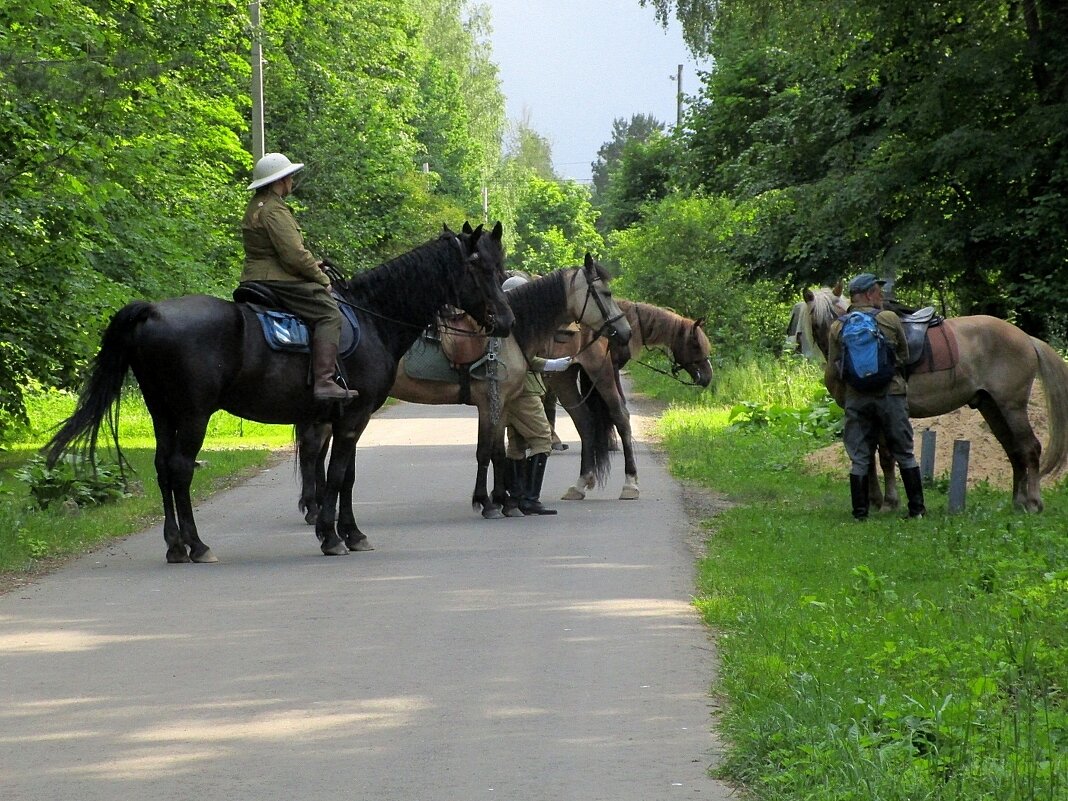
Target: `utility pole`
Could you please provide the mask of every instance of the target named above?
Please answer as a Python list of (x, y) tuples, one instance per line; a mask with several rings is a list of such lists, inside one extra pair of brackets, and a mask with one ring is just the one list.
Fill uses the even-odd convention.
[(677, 93), (676, 97), (677, 107), (677, 115), (676, 128), (680, 129), (682, 124), (683, 102), (682, 77), (683, 65), (679, 64), (677, 68)]
[(252, 43), (251, 50), (252, 84), (251, 88), (252, 110), (251, 128), (252, 140), (252, 154), (254, 162), (259, 160), (265, 153), (263, 92), (262, 69), (262, 32), (260, 22), (260, 10), (261, 0), (252, 0), (249, 4)]

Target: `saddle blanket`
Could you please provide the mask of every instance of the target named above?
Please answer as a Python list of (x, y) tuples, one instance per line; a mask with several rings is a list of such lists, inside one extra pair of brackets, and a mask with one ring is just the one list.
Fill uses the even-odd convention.
[[(268, 346), (277, 351), (305, 353), (310, 352), (310, 336), (307, 324), (295, 315), (281, 310), (268, 308), (250, 303), (250, 308), (254, 310), (260, 323)], [(343, 358), (351, 354), (359, 344), (361, 334), (359, 322), (354, 310), (345, 304), (339, 304), (342, 317), (341, 336), (339, 346), (339, 356)]]
[[(438, 339), (424, 335), (419, 337), (405, 355), (403, 361), (405, 374), (414, 379), (437, 381), (455, 384), (461, 384), (461, 375), (459, 370), (452, 367)], [(484, 357), (467, 368), (468, 373), (473, 380), (488, 380), (488, 360)], [(497, 371), (498, 379), (502, 381), (507, 374), (507, 366), (502, 362), (498, 361)]]
[(941, 371), (950, 369), (956, 366), (959, 361), (959, 350), (955, 335), (947, 324), (943, 323), (927, 329), (926, 341), (919, 361), (912, 366), (909, 374), (916, 374)]

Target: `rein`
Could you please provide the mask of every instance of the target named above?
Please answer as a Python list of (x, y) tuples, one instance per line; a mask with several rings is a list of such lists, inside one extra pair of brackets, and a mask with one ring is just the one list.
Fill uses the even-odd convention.
[[(672, 364), (670, 373), (638, 359), (634, 361), (652, 371), (671, 378), (681, 385), (691, 387), (701, 387), (694, 381), (684, 381), (677, 376), (681, 370), (687, 370), (688, 364), (699, 364), (697, 361), (685, 364), (676, 360), (673, 353), (669, 353), (666, 349), (660, 351), (671, 360)], [(639, 334), (641, 338), (642, 347), (648, 347), (645, 332), (645, 324), (640, 313), (641, 303), (635, 303), (633, 307), (638, 324)]]

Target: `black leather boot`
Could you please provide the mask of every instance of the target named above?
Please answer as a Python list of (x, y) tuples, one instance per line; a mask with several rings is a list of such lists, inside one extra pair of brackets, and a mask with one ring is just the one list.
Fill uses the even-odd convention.
[(548, 456), (547, 452), (533, 455), (527, 459), (527, 476), (526, 493), (520, 504), (520, 510), (527, 515), (556, 515), (557, 511), (543, 506), (540, 501), (540, 494)]
[(850, 486), (853, 517), (858, 521), (863, 521), (867, 520), (869, 511), (869, 497), (868, 493), (869, 485), (869, 479), (868, 475), (858, 476), (850, 473)]
[(505, 473), (506, 487), (506, 497), (504, 503), (503, 512), (506, 517), (525, 517), (524, 513), (520, 509), (520, 505), (526, 490), (526, 461), (523, 457), (519, 459), (509, 459)]
[(908, 503), (908, 518), (923, 518), (926, 513), (921, 473), (919, 466), (900, 470), (902, 480)]
[(358, 397), (358, 391), (345, 389), (335, 382), (336, 365), (339, 345), (322, 337), (313, 337), (312, 346), (313, 396), (316, 401), (349, 401)]

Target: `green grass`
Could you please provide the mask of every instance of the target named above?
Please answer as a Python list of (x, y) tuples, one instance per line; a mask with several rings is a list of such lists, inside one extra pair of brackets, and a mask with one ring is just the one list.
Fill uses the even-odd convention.
[[(64, 557), (86, 551), (104, 540), (140, 531), (162, 518), (162, 505), (153, 465), (154, 443), (150, 419), (136, 390), (125, 392), (120, 414), (120, 446), (134, 469), (130, 496), (118, 502), (74, 510), (59, 505), (43, 510), (34, 507), (27, 484), (16, 479), (14, 473), (33, 458), (58, 423), (72, 412), (75, 400), (70, 394), (55, 392), (33, 392), (27, 398), (31, 423), (19, 442), (0, 452), (0, 575), (10, 577), (33, 572)], [(231, 486), (271, 461), (282, 451), (292, 448), (292, 427), (251, 423), (221, 412), (213, 416), (192, 486), (193, 500), (200, 500), (222, 488)]]
[[(731, 425), (731, 410), (743, 399), (755, 407), (780, 407), (787, 400), (806, 406), (821, 396), (817, 371), (806, 389), (793, 363), (783, 363), (783, 377), (774, 381), (774, 362), (723, 369), (715, 390), (689, 400), (674, 398), (659, 427), (675, 474), (727, 494), (737, 505), (704, 522), (709, 552), (700, 563), (697, 607), (716, 634), (722, 671), (714, 690), (727, 701), (721, 728), (731, 744), (721, 773), (748, 786), (758, 798), (771, 800), (1068, 799), (1068, 486), (1044, 487), (1045, 513), (1031, 517), (1013, 511), (1008, 491), (982, 489), (969, 493), (966, 513), (949, 516), (942, 492), (928, 490), (929, 517), (917, 522), (882, 513), (863, 525), (851, 521), (846, 477), (812, 474), (803, 467), (803, 456), (828, 441), (801, 433), (794, 422), (800, 415), (753, 415)], [(634, 378), (644, 390), (648, 378), (639, 374)]]

